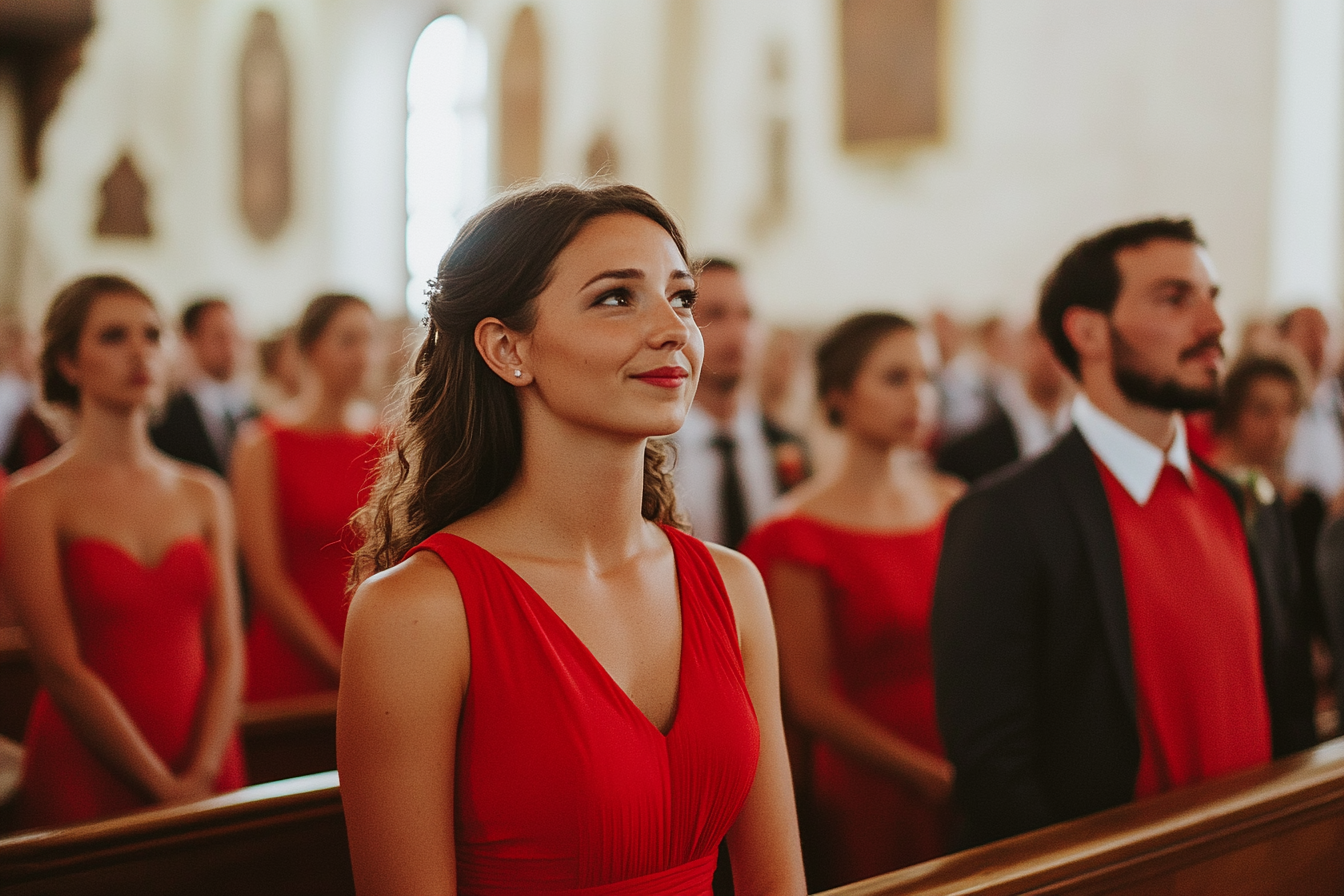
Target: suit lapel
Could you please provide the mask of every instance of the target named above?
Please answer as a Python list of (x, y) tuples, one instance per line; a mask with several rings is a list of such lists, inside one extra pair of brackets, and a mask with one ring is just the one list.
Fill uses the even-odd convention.
[(1075, 428), (1064, 436), (1055, 452), (1059, 465), (1059, 481), (1084, 543), (1094, 580), (1095, 592), (1107, 646), (1116, 674), (1131, 710), (1137, 711), (1127, 606), (1118, 544), (1105, 490), (1092, 453), (1079, 431)]

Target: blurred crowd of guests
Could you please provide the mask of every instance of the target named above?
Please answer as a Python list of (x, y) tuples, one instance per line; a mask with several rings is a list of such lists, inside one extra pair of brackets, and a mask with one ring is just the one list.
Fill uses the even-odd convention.
[[(11, 325), (0, 331), (0, 446), (10, 473), (28, 468), (6, 498), (6, 596), (25, 628), (45, 690), (29, 736), (22, 807), (27, 824), (62, 824), (153, 802), (181, 800), (242, 783), (235, 732), (240, 698), (263, 700), (322, 692), (338, 684), (349, 557), (348, 520), (366, 499), (381, 440), (381, 409), (405, 358), (405, 322), (381, 324), (362, 298), (336, 293), (314, 298), (294, 327), (258, 344), (254, 364), (230, 304), (219, 297), (191, 302), (180, 315), (173, 359), (155, 303), (137, 285), (114, 278), (84, 278), (56, 297), (37, 351), (30, 335)], [(855, 315), (827, 332), (765, 330), (744, 273), (729, 259), (705, 261), (695, 311), (706, 349), (693, 410), (675, 436), (677, 502), (698, 537), (742, 549), (762, 570), (775, 614), (783, 694), (811, 886), (846, 883), (939, 855), (959, 843), (953, 789), (971, 786), (944, 744), (936, 698), (931, 617), (951, 508), (979, 484), (1079, 436), (1078, 371), (1069, 372), (1043, 326), (995, 317), (971, 324), (939, 311), (922, 324), (886, 311)], [(1344, 411), (1338, 346), (1322, 311), (1307, 306), (1245, 327), (1214, 410), (1186, 414), (1180, 444), (1245, 489), (1238, 512), (1248, 528), (1264, 507), (1282, 506), (1288, 515), (1303, 621), (1314, 647), (1319, 735), (1333, 734), (1337, 692), (1332, 651), (1342, 640), (1336, 608), (1344, 598)], [(141, 590), (187, 590), (198, 596), (171, 630), (153, 614), (128, 622), (117, 585), (136, 566)], [(140, 660), (148, 652), (192, 665), (193, 677)], [(213, 472), (206, 479), (159, 461), (158, 451)], [(171, 647), (89, 650), (94, 638)], [(54, 588), (66, 593), (69, 611), (51, 612), (45, 594)], [(58, 530), (67, 554), (36, 550)], [(107, 485), (129, 468), (144, 479)]]

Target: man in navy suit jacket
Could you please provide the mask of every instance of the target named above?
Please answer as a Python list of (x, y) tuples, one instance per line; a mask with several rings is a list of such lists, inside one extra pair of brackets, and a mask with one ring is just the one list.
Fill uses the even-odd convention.
[[(1190, 222), (1156, 219), (1118, 227), (1084, 241), (1067, 254), (1043, 287), (1038, 322), (1060, 359), (1082, 386), (1073, 408), (1075, 427), (1045, 454), (987, 479), (957, 503), (949, 514), (934, 596), (932, 628), (938, 718), (946, 749), (956, 769), (955, 794), (965, 821), (963, 844), (977, 844), (1052, 824), (1306, 747), (1314, 743), (1312, 682), (1299, 614), (1291, 538), (1281, 506), (1254, 506), (1188, 453), (1181, 412), (1208, 407), (1217, 395), (1223, 325), (1214, 302), (1218, 291), (1210, 260)], [(1182, 627), (1178, 650), (1160, 621), (1169, 618)], [(1186, 646), (1208, 658), (1208, 665), (1192, 666)], [(1166, 541), (1153, 541), (1153, 532), (1177, 533)]]

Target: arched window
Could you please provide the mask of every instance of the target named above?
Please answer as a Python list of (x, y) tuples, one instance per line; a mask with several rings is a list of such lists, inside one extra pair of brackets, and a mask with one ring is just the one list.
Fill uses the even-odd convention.
[(457, 16), (443, 16), (430, 23), (418, 38), (411, 57), (407, 82), (408, 106), (407, 133), (407, 216), (406, 247), (409, 278), (406, 300), (414, 318), (423, 314), (425, 283), (436, 275), (438, 261), (468, 217), (484, 204), (488, 189), (487, 133), (484, 105), (487, 70), (485, 42), (479, 33)]

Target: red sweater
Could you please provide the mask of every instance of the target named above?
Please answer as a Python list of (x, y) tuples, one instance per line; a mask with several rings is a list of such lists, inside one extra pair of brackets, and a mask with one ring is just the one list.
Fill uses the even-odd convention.
[(1137, 696), (1141, 754), (1135, 796), (1151, 795), (1268, 761), (1272, 757), (1269, 714), (1262, 667), (1257, 593), (1239, 512), (1228, 493), (1215, 479), (1196, 466), (1193, 488), (1176, 468), (1166, 465), (1147, 504), (1140, 507), (1102, 462), (1098, 461), (1116, 531), (1126, 595)]

